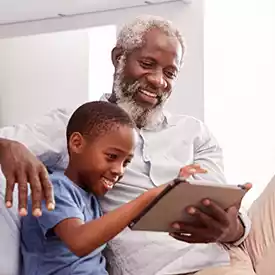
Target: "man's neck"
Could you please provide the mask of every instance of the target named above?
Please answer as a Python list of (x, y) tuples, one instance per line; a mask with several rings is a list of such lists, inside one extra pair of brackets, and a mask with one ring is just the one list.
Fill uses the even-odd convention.
[(114, 93), (112, 93), (108, 99), (109, 102), (111, 103), (115, 103), (116, 104), (117, 103), (117, 99)]
[[(160, 121), (157, 121), (156, 125), (155, 125), (151, 123), (149, 125), (148, 120), (149, 110), (144, 110), (144, 112), (140, 114), (140, 116), (131, 117), (134, 119), (136, 126), (138, 129), (147, 128), (154, 128), (163, 123), (164, 119), (164, 115), (162, 114), (161, 113), (161, 117), (158, 118), (156, 117), (152, 119), (157, 119)], [(119, 104), (116, 96), (114, 92), (112, 92), (112, 94), (108, 97), (106, 97), (107, 100), (112, 103), (117, 104), (121, 107), (129, 114), (131, 113), (131, 109), (130, 111), (120, 105), (124, 103)], [(143, 118), (146, 117), (147, 117), (147, 121)]]
[[(117, 103), (117, 99), (114, 93), (112, 93), (109, 98), (107, 98), (110, 103), (118, 104)], [(142, 124), (140, 120), (140, 123), (137, 119), (137, 121), (135, 121), (137, 128), (141, 129), (142, 128)]]

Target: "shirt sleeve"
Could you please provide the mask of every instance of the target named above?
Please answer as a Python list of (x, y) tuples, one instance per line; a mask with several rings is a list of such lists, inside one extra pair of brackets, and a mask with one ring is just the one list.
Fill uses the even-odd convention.
[(238, 240), (234, 243), (232, 244), (236, 246), (237, 246), (243, 243), (246, 238), (247, 238), (251, 229), (251, 221), (247, 214), (247, 211), (243, 208), (241, 208), (239, 212), (239, 218), (241, 222), (245, 229), (244, 235)]
[(194, 178), (197, 179), (202, 179), (220, 183), (224, 184), (226, 181), (224, 173), (223, 156), (222, 149), (215, 138), (210, 132), (206, 126), (202, 123), (200, 123), (200, 129), (201, 135), (195, 138), (194, 145), (194, 163), (200, 164), (202, 168), (206, 169), (208, 172), (205, 174), (195, 175)]
[(43, 213), (41, 217), (38, 218), (38, 222), (45, 236), (49, 230), (54, 228), (59, 223), (66, 219), (72, 218), (76, 218), (84, 220), (84, 216), (81, 208), (79, 195), (75, 191), (68, 183), (64, 184), (61, 179), (57, 180), (53, 180), (53, 184), (55, 200), (56, 204), (54, 211), (47, 211), (46, 207), (44, 202), (42, 208)]
[[(202, 168), (206, 169), (208, 172), (205, 174), (195, 175), (194, 178), (197, 179), (202, 179), (220, 183), (223, 184), (227, 184), (226, 179), (224, 174), (223, 155), (222, 149), (215, 138), (206, 126), (201, 122), (201, 135), (195, 139), (194, 156), (194, 163), (200, 164)], [(249, 218), (245, 209), (241, 208), (239, 212), (239, 218), (245, 228), (245, 232), (241, 239), (234, 243), (234, 245), (239, 245), (245, 240), (249, 233), (251, 228), (251, 222)]]
[(50, 112), (35, 123), (31, 124), (23, 124), (12, 126), (5, 127), (0, 129), (0, 137), (8, 139), (15, 140), (23, 144), (44, 163), (47, 167), (51, 167), (53, 165), (58, 162), (61, 156), (62, 152), (66, 151), (66, 135), (65, 135), (67, 123), (72, 112), (72, 110), (68, 109), (57, 109)]

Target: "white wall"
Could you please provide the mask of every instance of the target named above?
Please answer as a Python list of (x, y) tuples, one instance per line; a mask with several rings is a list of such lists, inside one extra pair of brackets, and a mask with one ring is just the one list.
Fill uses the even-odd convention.
[(0, 42), (0, 73), (3, 77), (0, 80), (0, 112), (1, 126), (19, 123), (32, 120), (54, 108), (62, 106), (74, 106), (87, 100), (88, 82), (87, 84), (89, 55), (88, 54), (88, 37), (87, 32), (81, 31), (74, 32), (64, 32), (56, 34), (51, 34), (37, 35), (28, 37), (5, 39)]
[[(0, 87), (1, 107), (0, 119), (1, 125), (22, 122), (33, 118), (55, 107), (79, 103), (88, 99), (88, 41), (87, 32), (83, 31), (69, 32), (0, 40), (0, 73), (5, 72), (1, 77)], [(185, 37), (187, 44), (187, 50), (185, 64), (172, 97), (168, 105), (169, 109), (173, 112), (190, 114), (203, 120), (203, 0), (195, 0), (191, 5), (185, 5), (181, 2), (171, 3), (148, 7), (142, 7), (68, 18), (0, 27), (0, 37), (12, 37), (67, 30), (87, 28), (107, 24), (115, 24), (119, 27), (125, 22), (130, 20), (135, 16), (146, 13), (159, 15), (170, 19), (179, 26)]]

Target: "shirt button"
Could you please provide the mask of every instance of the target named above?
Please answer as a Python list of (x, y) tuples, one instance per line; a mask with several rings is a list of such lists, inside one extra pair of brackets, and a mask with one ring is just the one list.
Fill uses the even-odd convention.
[(144, 158), (145, 161), (149, 161), (150, 159), (148, 155), (145, 155)]

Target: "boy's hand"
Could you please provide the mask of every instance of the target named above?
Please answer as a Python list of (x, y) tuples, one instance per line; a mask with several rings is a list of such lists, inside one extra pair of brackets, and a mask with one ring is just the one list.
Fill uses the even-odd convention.
[(186, 179), (191, 176), (198, 173), (207, 173), (207, 170), (206, 170), (202, 168), (201, 168), (199, 164), (190, 164), (192, 165), (183, 166), (185, 167), (181, 168), (178, 176), (181, 177), (186, 178)]
[[(207, 173), (207, 170), (201, 168), (199, 164), (192, 164), (190, 165), (184, 166), (184, 167), (180, 169), (180, 171), (178, 175), (180, 177), (186, 178), (186, 179), (191, 176), (197, 173)], [(159, 195), (164, 189), (167, 185), (168, 184), (164, 184), (160, 186), (152, 189), (149, 191), (152, 192), (153, 198)]]

